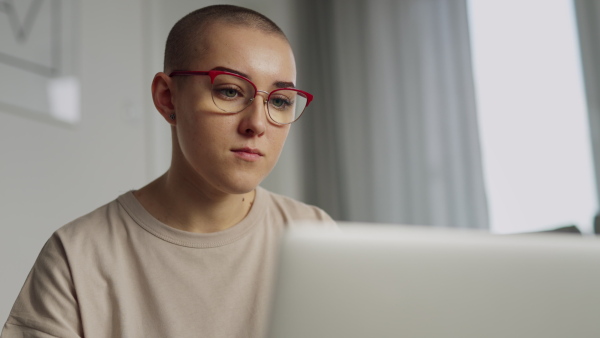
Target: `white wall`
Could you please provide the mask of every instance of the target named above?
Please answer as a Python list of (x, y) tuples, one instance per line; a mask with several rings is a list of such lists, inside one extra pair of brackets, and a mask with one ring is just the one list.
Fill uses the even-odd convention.
[(151, 113), (144, 110), (148, 89), (147, 80), (144, 76), (144, 63), (141, 0), (80, 1), (80, 72), (82, 84), (82, 118), (78, 125), (71, 127), (21, 115), (11, 111), (0, 111), (0, 271), (0, 320), (3, 324), (14, 301), (40, 249), (54, 230), (71, 220), (90, 211), (132, 188), (140, 187), (150, 177), (146, 165), (148, 149), (145, 145), (144, 114)]
[[(80, 123), (72, 127), (23, 116), (16, 112), (0, 110), (0, 272), (0, 321), (2, 325), (38, 253), (52, 232), (64, 224), (112, 200), (122, 193), (142, 186), (168, 169), (170, 157), (170, 138), (168, 125), (159, 116), (152, 105), (150, 97), (150, 83), (154, 73), (162, 70), (162, 57), (165, 39), (171, 26), (182, 16), (195, 9), (215, 2), (207, 1), (175, 0), (104, 0), (100, 1), (80, 1), (80, 72), (82, 84), (82, 118)], [(292, 178), (297, 175), (294, 163), (299, 160), (299, 143), (292, 132), (278, 166), (263, 185), (271, 190), (300, 198), (301, 182)], [(289, 1), (270, 2), (266, 5), (258, 0), (234, 2), (260, 11), (272, 18), (293, 38)]]

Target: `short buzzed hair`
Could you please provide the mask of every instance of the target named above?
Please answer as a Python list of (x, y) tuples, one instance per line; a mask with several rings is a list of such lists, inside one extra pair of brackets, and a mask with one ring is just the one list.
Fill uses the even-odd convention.
[(169, 34), (167, 39), (164, 58), (164, 71), (169, 72), (175, 70), (187, 70), (191, 59), (202, 55), (206, 48), (203, 44), (204, 33), (208, 26), (214, 23), (218, 22), (235, 25), (244, 26), (279, 35), (287, 41), (287, 38), (281, 29), (271, 20), (265, 16), (255, 11), (242, 7), (231, 5), (213, 5), (196, 10), (188, 14), (181, 19), (174, 25)]

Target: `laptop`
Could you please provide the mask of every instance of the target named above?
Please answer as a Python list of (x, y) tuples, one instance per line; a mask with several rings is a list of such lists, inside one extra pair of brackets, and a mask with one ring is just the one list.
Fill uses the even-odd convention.
[(386, 226), (363, 223), (340, 223), (341, 231), (320, 230), (307, 224), (294, 227), (286, 233), (282, 241), (267, 337), (276, 338), (441, 337), (447, 338), (566, 337), (600, 337), (600, 239), (564, 234), (491, 235), (483, 232), (408, 226)]

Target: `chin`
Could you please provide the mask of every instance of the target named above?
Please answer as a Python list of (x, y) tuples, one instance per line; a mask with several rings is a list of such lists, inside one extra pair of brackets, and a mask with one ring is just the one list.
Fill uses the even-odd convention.
[(242, 187), (237, 187), (230, 189), (227, 190), (227, 193), (235, 195), (240, 195), (248, 193), (254, 190), (258, 185), (250, 187), (246, 186)]
[(233, 182), (228, 182), (229, 184), (223, 185), (225, 191), (230, 194), (245, 194), (250, 192), (257, 188), (262, 181), (262, 179), (251, 178), (245, 177), (247, 178), (241, 178)]

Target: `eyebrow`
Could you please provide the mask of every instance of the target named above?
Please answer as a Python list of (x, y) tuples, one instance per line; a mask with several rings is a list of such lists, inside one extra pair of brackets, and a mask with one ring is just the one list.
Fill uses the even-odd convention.
[(280, 88), (295, 88), (295, 86), (293, 82), (286, 82), (278, 81), (274, 83), (275, 87)]
[[(232, 69), (225, 67), (223, 67), (219, 66), (212, 69), (212, 70), (216, 70), (229, 72), (246, 78), (251, 80), (250, 76), (242, 72)], [(277, 88), (295, 88), (295, 84), (293, 82), (279, 81), (275, 81), (273, 85)]]

